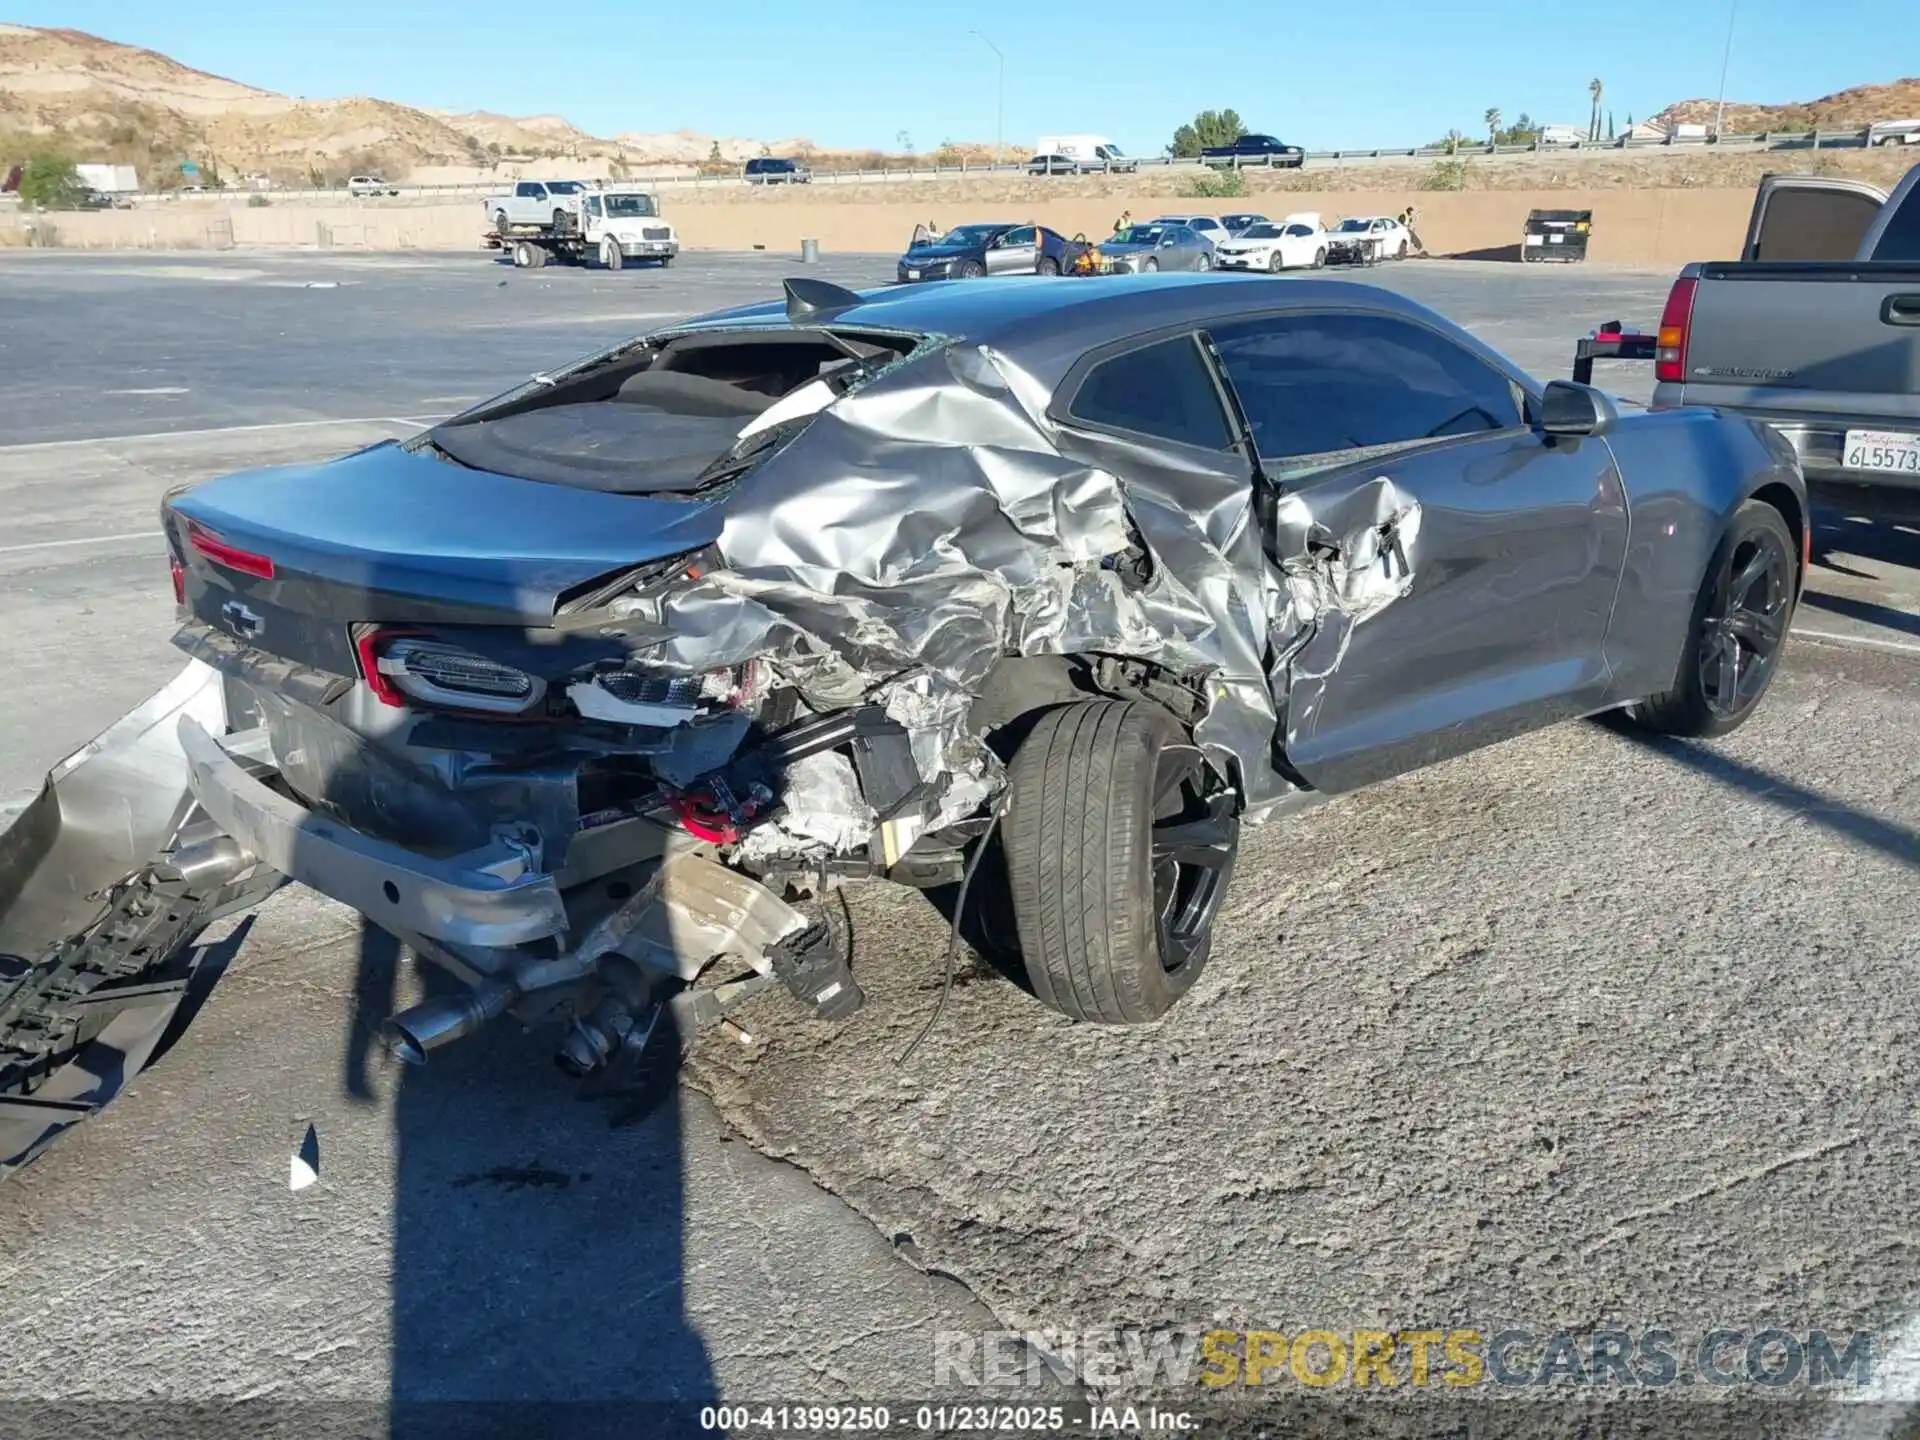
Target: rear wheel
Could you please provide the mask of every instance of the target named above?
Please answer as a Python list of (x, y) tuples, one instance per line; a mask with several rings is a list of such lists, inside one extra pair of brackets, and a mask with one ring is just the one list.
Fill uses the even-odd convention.
[(507, 233), (509, 226), (509, 220), (505, 210), (497, 210), (493, 216), (496, 233), (503, 236)]
[(1204, 758), (1167, 713), (1151, 705), (1105, 699), (1059, 706), (1044, 713), (1022, 741), (1009, 766), (1009, 804), (1002, 830), (1009, 893), (1028, 979), (1038, 999), (1072, 1019), (1107, 1024), (1143, 1023), (1161, 1016), (1190, 988), (1208, 959), (1214, 922), (1231, 876), (1239, 835), (1232, 794), (1213, 784)]
[(1327, 252), (1325, 247), (1321, 247), (1316, 250), (1313, 261), (1313, 268), (1318, 269), (1325, 267), (1327, 259)]
[(1044, 256), (1039, 259), (1036, 269), (1038, 274), (1048, 276), (1057, 276), (1060, 272), (1060, 264), (1052, 257)]
[(1209, 253), (1204, 252), (1199, 255), (1196, 265), (1196, 268), (1201, 271), (1209, 271), (1212, 267), (1212, 259)]
[(1627, 708), (1627, 718), (1647, 728), (1676, 736), (1713, 737), (1731, 733), (1751, 716), (1772, 681), (1797, 599), (1797, 569), (1794, 536), (1779, 511), (1762, 500), (1749, 500), (1739, 507), (1707, 570), (1695, 603), (1689, 635), (1674, 687)]

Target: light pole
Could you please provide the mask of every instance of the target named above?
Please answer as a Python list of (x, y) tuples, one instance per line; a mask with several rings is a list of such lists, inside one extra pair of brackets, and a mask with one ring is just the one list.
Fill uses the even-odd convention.
[(1723, 64), (1714, 132), (1715, 140), (1719, 139), (1723, 133), (1726, 85), (1731, 46), (1734, 30), (1735, 17), (1737, 13), (1737, 0), (1731, 0), (1727, 33), (1723, 57)]
[(996, 138), (992, 164), (996, 168), (1002, 162), (1004, 146), (1003, 142), (1004, 96), (1004, 56), (997, 46), (981, 32), (974, 30), (969, 33), (980, 40), (995, 54), (997, 63)]

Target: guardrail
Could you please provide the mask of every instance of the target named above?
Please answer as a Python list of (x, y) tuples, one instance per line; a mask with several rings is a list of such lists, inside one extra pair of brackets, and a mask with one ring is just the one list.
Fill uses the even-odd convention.
[[(1304, 161), (1310, 165), (1407, 160), (1446, 161), (1530, 154), (1591, 157), (1642, 150), (1687, 149), (1764, 151), (1868, 147), (1871, 132), (1865, 130), (1764, 133), (1695, 137), (1652, 137), (1558, 143), (1494, 144), (1483, 142), (1397, 148), (1357, 148), (1305, 152)], [(1000, 175), (1026, 176), (1027, 162), (939, 165), (905, 161), (878, 169), (856, 170), (812, 169), (811, 184), (878, 183)], [(262, 195), (269, 200), (354, 200), (344, 186), (336, 188), (147, 192), (125, 198), (141, 203), (163, 203), (184, 198), (219, 198), (244, 203), (242, 197)], [(638, 174), (605, 183), (660, 188), (746, 187), (742, 173), (731, 171), (724, 174)], [(442, 196), (481, 199), (515, 183), (510, 177), (492, 181), (394, 186), (401, 198)], [(1212, 167), (1196, 157), (1130, 156), (1127, 163), (1139, 170), (1199, 170)], [(1258, 160), (1220, 168), (1267, 169), (1267, 161)], [(1103, 170), (1091, 167), (1076, 174), (1101, 174)], [(557, 162), (552, 173), (564, 173), (563, 165)]]

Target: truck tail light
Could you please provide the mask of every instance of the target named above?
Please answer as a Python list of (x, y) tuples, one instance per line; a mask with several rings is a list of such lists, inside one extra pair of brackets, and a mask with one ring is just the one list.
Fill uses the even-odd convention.
[(1691, 316), (1697, 283), (1694, 278), (1684, 277), (1675, 281), (1663, 308), (1656, 340), (1655, 377), (1658, 382), (1684, 383)]

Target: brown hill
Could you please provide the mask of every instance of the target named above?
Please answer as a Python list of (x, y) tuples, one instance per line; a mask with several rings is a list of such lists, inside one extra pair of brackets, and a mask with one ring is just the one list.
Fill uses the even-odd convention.
[[(1768, 105), (1728, 101), (1725, 116), (1725, 133), (1733, 134), (1820, 129), (1862, 129), (1874, 122), (1920, 118), (1920, 78), (1909, 77), (1883, 84), (1857, 86), (1809, 101)], [(1712, 125), (1716, 117), (1717, 100), (1695, 99), (1676, 103), (1652, 118), (1656, 123)]]
[(509, 117), (488, 112), (438, 113), (372, 98), (313, 100), (290, 97), (195, 70), (156, 52), (119, 44), (76, 30), (0, 24), (0, 162), (53, 140), (82, 160), (135, 163), (149, 185), (178, 183), (180, 162), (190, 160), (226, 178), (262, 172), (283, 183), (335, 182), (351, 171), (374, 170), (396, 180), (429, 168), (445, 179), (464, 168), (480, 179), (512, 159), (566, 159), (599, 173), (649, 165), (694, 163), (708, 158), (716, 144), (728, 162), (767, 152), (811, 148), (803, 141), (764, 142), (680, 132), (672, 135), (626, 134), (608, 140), (588, 135), (559, 116)]

